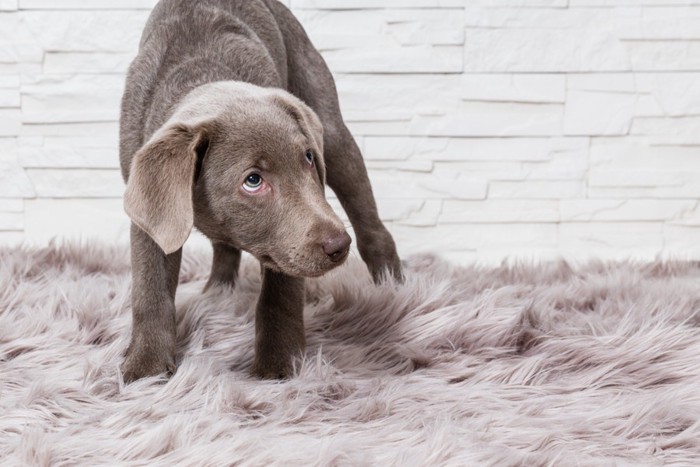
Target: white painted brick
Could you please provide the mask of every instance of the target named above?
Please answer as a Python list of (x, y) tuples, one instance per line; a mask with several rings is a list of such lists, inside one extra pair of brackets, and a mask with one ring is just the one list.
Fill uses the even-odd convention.
[(466, 24), (467, 28), (562, 30), (585, 33), (590, 38), (596, 36), (622, 40), (661, 40), (694, 39), (700, 38), (699, 25), (700, 13), (695, 7), (649, 8), (641, 8), (639, 3), (628, 8), (621, 7), (610, 8), (606, 4), (604, 8), (521, 9), (513, 8), (488, 9), (476, 7), (466, 8)]
[(22, 108), (22, 118), (24, 122), (29, 123), (97, 122), (102, 121), (117, 121), (119, 117), (119, 108), (125, 80), (122, 76), (100, 75), (45, 75), (37, 78), (33, 83), (23, 83), (21, 89), (23, 103)]
[(45, 243), (54, 238), (85, 239), (97, 239), (109, 242), (128, 242), (130, 222), (123, 209), (122, 199), (37, 199), (26, 201), (25, 231), (27, 236), (38, 242)]
[(587, 7), (596, 6), (603, 7), (626, 6), (638, 6), (642, 5), (647, 6), (663, 6), (678, 5), (682, 6), (689, 5), (700, 5), (700, 0), (568, 0), (570, 7)]
[(14, 136), (18, 134), (21, 126), (21, 111), (17, 108), (0, 108), (0, 137), (7, 136)]
[(700, 173), (698, 172), (684, 174), (682, 183), (678, 185), (656, 186), (632, 186), (628, 187), (590, 186), (587, 191), (587, 196), (591, 198), (642, 198), (679, 199), (691, 198), (692, 199), (700, 198)]
[(700, 229), (694, 226), (672, 225), (664, 225), (664, 245), (662, 251), (665, 255), (673, 258), (698, 260), (700, 257)]
[(34, 63), (22, 62), (20, 63), (10, 64), (8, 68), (3, 70), (1, 63), (0, 66), (0, 71), (6, 74), (13, 73), (17, 73), (20, 77), (27, 76), (32, 76), (40, 74), (42, 69), (43, 63)]
[(412, 172), (429, 173), (433, 171), (434, 165), (432, 161), (428, 160), (412, 159), (413, 160), (401, 161), (367, 160), (365, 163), (366, 168), (370, 171), (375, 170), (397, 170), (403, 172)]
[(700, 70), (700, 43), (697, 41), (662, 41), (631, 41), (626, 43), (629, 53), (632, 69), (640, 71), (696, 71)]
[(111, 53), (71, 52), (50, 52), (46, 54), (44, 61), (44, 73), (49, 74), (74, 74), (78, 73), (82, 74), (93, 73), (114, 73), (125, 74), (135, 54), (130, 52), (126, 53), (121, 53), (117, 52)]
[(371, 47), (385, 49), (387, 53), (400, 46), (413, 45), (462, 45), (464, 41), (464, 18), (461, 10), (442, 9), (438, 10), (389, 9), (385, 10), (301, 10), (297, 12), (297, 17), (304, 26), (315, 47), (321, 51), (337, 49), (352, 49), (360, 47)]
[(10, 153), (5, 150), (0, 150), (0, 198), (27, 198), (35, 196), (35, 192), (31, 182), (17, 160), (15, 155)]
[(120, 197), (124, 191), (124, 185), (119, 170), (100, 169), (27, 169), (26, 172), (34, 185), (38, 197), (67, 198), (103, 198)]
[(509, 224), (471, 224), (467, 227), (454, 224), (443, 224), (433, 227), (417, 227), (392, 224), (390, 229), (398, 244), (402, 245), (403, 251), (409, 253), (436, 250), (435, 245), (440, 245), (439, 251), (472, 251), (478, 249), (504, 248), (511, 252), (518, 251), (522, 249), (549, 248), (557, 246), (557, 224), (547, 223), (511, 223)]
[(489, 199), (481, 201), (471, 201), (443, 200), (442, 205), (442, 210), (439, 217), (439, 223), (444, 224), (498, 223), (550, 223), (559, 221), (558, 204), (557, 200), (532, 200)]
[(0, 14), (0, 63), (4, 63), (12, 65), (18, 62), (41, 62), (43, 55), (43, 51), (39, 44), (37, 44), (31, 32), (21, 21), (21, 13), (11, 12)]
[(378, 204), (378, 210), (380, 215), (383, 220), (390, 222), (406, 219), (415, 213), (420, 211), (425, 203), (425, 200), (420, 198), (401, 198), (389, 199), (383, 198)]
[(44, 10), (59, 10), (63, 9), (74, 10), (95, 10), (104, 9), (111, 10), (126, 9), (131, 10), (138, 9), (149, 10), (156, 4), (158, 0), (90, 0), (89, 2), (85, 0), (19, 0), (20, 9), (27, 10), (35, 9)]
[[(366, 157), (381, 216), (395, 235), (401, 253), (439, 249), (452, 261), (497, 262), (504, 258), (614, 258), (682, 254), (700, 256), (700, 45), (700, 0), (287, 0), (327, 59), (337, 82), (343, 114)], [(0, 10), (11, 9), (0, 16), (0, 242), (68, 235), (127, 241), (128, 223), (119, 199), (124, 189), (118, 169), (118, 109), (126, 68), (134, 55), (143, 24), (155, 0), (0, 0)], [(348, 222), (336, 198), (330, 202)]]
[(669, 118), (661, 117), (639, 117), (635, 118), (632, 124), (630, 132), (631, 135), (647, 137), (652, 144), (668, 146), (689, 145), (700, 145), (700, 133), (698, 130), (700, 123), (700, 117), (696, 116), (678, 117)]
[(142, 30), (148, 16), (149, 11), (93, 11), (28, 10), (17, 13), (21, 19), (21, 24), (30, 32), (34, 42), (47, 51), (76, 52), (132, 52), (136, 50), (140, 39)]
[(398, 224), (405, 225), (426, 227), (435, 226), (438, 224), (438, 219), (440, 216), (442, 205), (442, 201), (438, 200), (424, 200), (419, 209), (413, 211), (403, 218), (398, 220)]
[(96, 148), (77, 148), (69, 146), (50, 146), (48, 147), (22, 147), (18, 153), (20, 162), (23, 167), (32, 168), (119, 168), (118, 150), (114, 149)]
[[(480, 5), (488, 7), (515, 7), (538, 8), (564, 8), (568, 6), (568, 0), (479, 0)], [(473, 2), (465, 1), (465, 5), (468, 6)]]
[(119, 157), (115, 134), (113, 138), (73, 137), (49, 137), (45, 138), (37, 144), (30, 144), (26, 141), (17, 148), (18, 158), (22, 166), (30, 168), (119, 168)]
[[(119, 143), (119, 136), (117, 131), (109, 131), (102, 134), (99, 132), (92, 132), (94, 129), (87, 129), (84, 133), (73, 136), (54, 135), (48, 134), (40, 138), (32, 136), (20, 137), (24, 139), (24, 144), (29, 146), (64, 147), (68, 147), (79, 150), (104, 149), (108, 149), (118, 151)], [(28, 141), (33, 138), (35, 141)]]
[(526, 180), (580, 180), (585, 179), (589, 169), (588, 158), (588, 147), (577, 148), (573, 148), (563, 149), (553, 152), (552, 157), (549, 161), (539, 162), (524, 162), (522, 168)]
[(12, 107), (19, 108), (21, 103), (19, 89), (0, 89), (0, 108), (7, 107)]
[(451, 136), (459, 137), (464, 136), (546, 136), (562, 134), (564, 115), (563, 106), (558, 104), (537, 105), (533, 104), (506, 103), (464, 102), (457, 112), (445, 115), (417, 115), (411, 122), (411, 133), (418, 135)]
[(22, 213), (24, 210), (24, 203), (23, 199), (18, 198), (14, 199), (10, 198), (0, 198), (0, 212), (15, 213)]
[(323, 56), (330, 68), (336, 72), (347, 73), (461, 73), (463, 65), (463, 56), (462, 47), (456, 46), (411, 45), (398, 48), (385, 49), (368, 46), (361, 48), (324, 51)]
[(613, 37), (603, 34), (587, 35), (585, 31), (577, 30), (481, 29), (466, 29), (464, 68), (466, 72), (552, 72), (629, 70), (631, 66), (627, 46)]
[(663, 223), (645, 222), (614, 223), (598, 222), (594, 223), (576, 222), (567, 222), (559, 224), (559, 241), (562, 251), (566, 253), (570, 252), (591, 251), (620, 259), (627, 257), (641, 257), (647, 259), (653, 259), (654, 255), (663, 248)]
[(687, 208), (671, 213), (667, 211), (666, 215), (663, 220), (666, 220), (668, 225), (675, 225), (695, 227), (700, 227), (700, 200), (687, 200)]
[(401, 44), (405, 45), (418, 44), (453, 45), (461, 46), (464, 42), (464, 30), (465, 22), (462, 9), (409, 10), (399, 9), (392, 9), (385, 12), (389, 27), (387, 32)]
[(459, 105), (459, 77), (440, 75), (397, 75), (338, 75), (336, 80), (343, 117), (347, 122), (358, 121), (369, 122), (391, 120), (400, 120), (408, 123), (415, 114), (447, 114), (455, 112)]
[(533, 180), (526, 183), (522, 183), (518, 181), (494, 181), (489, 183), (488, 198), (512, 199), (559, 199), (578, 198), (583, 196), (585, 191), (584, 182), (580, 180), (554, 181), (547, 181)]
[(681, 172), (658, 171), (626, 169), (622, 170), (591, 170), (588, 181), (589, 187), (677, 187), (681, 186), (685, 183), (686, 177)]
[(0, 211), (0, 231), (20, 231), (24, 229), (24, 213), (12, 212), (4, 212)]
[(112, 121), (110, 122), (65, 123), (25, 123), (21, 126), (20, 135), (29, 137), (38, 135), (57, 136), (83, 136), (88, 135), (112, 139), (119, 131), (118, 121)]
[(592, 170), (644, 170), (652, 172), (664, 171), (675, 172), (700, 171), (700, 147), (692, 146), (658, 146), (650, 143), (644, 138), (594, 138), (591, 141), (590, 160)]
[(641, 16), (636, 15), (620, 25), (619, 36), (625, 39), (638, 40), (678, 40), (689, 39), (693, 40), (700, 39), (700, 11), (695, 7), (676, 7), (671, 8), (655, 7), (641, 9)]
[(5, 246), (12, 247), (28, 243), (28, 239), (24, 232), (25, 231), (0, 231), (0, 245)]
[(405, 198), (436, 199), (454, 198), (459, 199), (482, 199), (486, 197), (487, 184), (484, 180), (472, 179), (455, 179), (447, 183), (440, 177), (423, 176), (419, 178), (382, 171), (374, 171), (369, 174), (375, 196), (380, 199)]
[(568, 135), (624, 135), (629, 133), (638, 100), (638, 95), (634, 93), (596, 92), (569, 90), (567, 94), (564, 123), (564, 133)]
[(588, 196), (594, 198), (683, 198), (700, 196), (700, 146), (658, 146), (649, 144), (645, 139), (633, 138), (596, 138), (592, 140), (590, 159), (591, 166)]
[(389, 8), (419, 8), (463, 6), (465, 0), (291, 0), (291, 5), (293, 9), (360, 9)]
[(14, 11), (18, 9), (18, 0), (0, 0), (0, 11)]
[(19, 89), (20, 84), (19, 76), (15, 75), (6, 75), (0, 74), (0, 89)]
[[(600, 29), (612, 29), (610, 24), (613, 16), (617, 16), (630, 10), (602, 8), (572, 9), (564, 8), (547, 8), (543, 9), (521, 8), (484, 8), (477, 3), (477, 6), (470, 6), (465, 9), (466, 25), (469, 28), (494, 29), (559, 30), (574, 33), (579, 30), (595, 28)], [(639, 16), (638, 12), (635, 16)]]
[(639, 73), (635, 74), (636, 91), (642, 93), (648, 93), (658, 105), (659, 111), (654, 114), (646, 113), (646, 116), (660, 116), (682, 117), (688, 115), (700, 115), (700, 73), (686, 73)]
[(664, 221), (670, 219), (678, 219), (687, 217), (687, 212), (693, 209), (698, 203), (692, 200), (629, 199), (583, 199), (567, 200), (561, 199), (558, 204), (562, 222), (586, 222), (599, 221), (624, 222)]
[(346, 125), (351, 132), (355, 137), (372, 136), (379, 136), (392, 135), (390, 136), (403, 135), (408, 136), (410, 133), (410, 120), (372, 121), (360, 121), (347, 120)]
[(555, 153), (586, 150), (588, 146), (588, 138), (473, 138), (381, 137), (367, 136), (365, 140), (365, 156), (369, 159), (392, 160), (403, 160), (413, 157), (436, 161), (450, 161), (454, 162), (467, 161), (547, 161), (552, 159)]
[(461, 97), (466, 100), (485, 101), (523, 102), (544, 103), (564, 103), (566, 95), (565, 83), (567, 77), (563, 74), (464, 74), (461, 81)]
[(499, 180), (525, 180), (529, 171), (525, 168), (523, 163), (518, 161), (496, 161), (492, 162), (484, 161), (449, 161), (447, 162), (434, 162), (433, 175), (437, 177), (443, 177), (448, 179), (453, 178), (459, 175), (468, 176), (490, 181)]

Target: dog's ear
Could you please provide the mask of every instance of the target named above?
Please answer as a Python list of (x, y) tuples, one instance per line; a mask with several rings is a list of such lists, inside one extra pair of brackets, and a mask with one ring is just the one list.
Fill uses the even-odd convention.
[(208, 146), (210, 134), (209, 124), (205, 123), (190, 125), (181, 122), (167, 125), (156, 133), (133, 157), (124, 198), (124, 209), (133, 222), (148, 234), (161, 248), (167, 254), (173, 253), (183, 246), (189, 235), (194, 224), (193, 201), (193, 187), (201, 159)]
[(302, 101), (289, 93), (283, 92), (276, 92), (272, 94), (273, 100), (285, 110), (289, 114), (296, 119), (303, 132), (309, 136), (313, 141), (317, 155), (316, 160), (316, 169), (321, 183), (325, 186), (326, 176), (325, 165), (323, 156), (324, 144), (324, 131), (322, 123), (316, 113), (307, 105)]
[(325, 186), (326, 178), (325, 160), (323, 156), (324, 144), (324, 131), (322, 123), (316, 113), (305, 104), (301, 104), (300, 109), (306, 124), (310, 131), (315, 142), (319, 152), (316, 158), (315, 165), (320, 181)]

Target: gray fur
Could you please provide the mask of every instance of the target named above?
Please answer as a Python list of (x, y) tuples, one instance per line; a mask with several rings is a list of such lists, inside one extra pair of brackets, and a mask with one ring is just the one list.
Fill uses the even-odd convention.
[[(132, 219), (132, 339), (123, 368), (126, 381), (175, 370), (175, 336), (174, 301), (182, 247), (193, 225), (213, 241), (214, 259), (208, 287), (235, 282), (241, 249), (249, 252), (262, 262), (264, 279), (256, 317), (256, 358), (252, 370), (260, 377), (289, 377), (293, 357), (304, 351), (303, 305), (304, 277), (318, 276), (344, 262), (350, 238), (324, 198), (325, 182), (336, 192), (355, 230), (360, 254), (377, 281), (386, 271), (401, 279), (401, 268), (392, 237), (380, 221), (362, 157), (341, 116), (334, 82), (327, 66), (289, 10), (275, 0), (162, 0), (154, 9), (145, 28), (138, 53), (129, 70), (122, 106), (120, 137), (120, 163), (126, 184), (125, 209)], [(241, 186), (251, 170), (262, 175), (265, 190), (252, 196)], [(306, 159), (307, 151), (314, 156), (311, 165)]]

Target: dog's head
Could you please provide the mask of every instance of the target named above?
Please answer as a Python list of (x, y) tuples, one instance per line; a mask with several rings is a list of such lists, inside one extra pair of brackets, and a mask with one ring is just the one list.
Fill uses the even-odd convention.
[(134, 222), (152, 237), (166, 253), (172, 253), (183, 245), (194, 225), (212, 240), (234, 245), (251, 253), (267, 267), (295, 276), (318, 276), (343, 262), (349, 250), (350, 237), (324, 197), (325, 169), (323, 155), (323, 128), (316, 114), (300, 100), (282, 90), (262, 88), (242, 83), (220, 82), (198, 87), (184, 99), (174, 114), (133, 157), (125, 195), (125, 210)]

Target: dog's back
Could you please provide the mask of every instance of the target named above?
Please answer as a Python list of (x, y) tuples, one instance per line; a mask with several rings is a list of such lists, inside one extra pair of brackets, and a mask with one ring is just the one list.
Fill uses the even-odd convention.
[(196, 87), (210, 82), (228, 80), (244, 81), (261, 86), (286, 88), (287, 76), (286, 50), (280, 28), (267, 0), (161, 0), (154, 9), (143, 32), (139, 52), (129, 69), (124, 96), (122, 101), (120, 155), (123, 177), (127, 179), (132, 156), (156, 129), (166, 121), (175, 105), (183, 96)]

